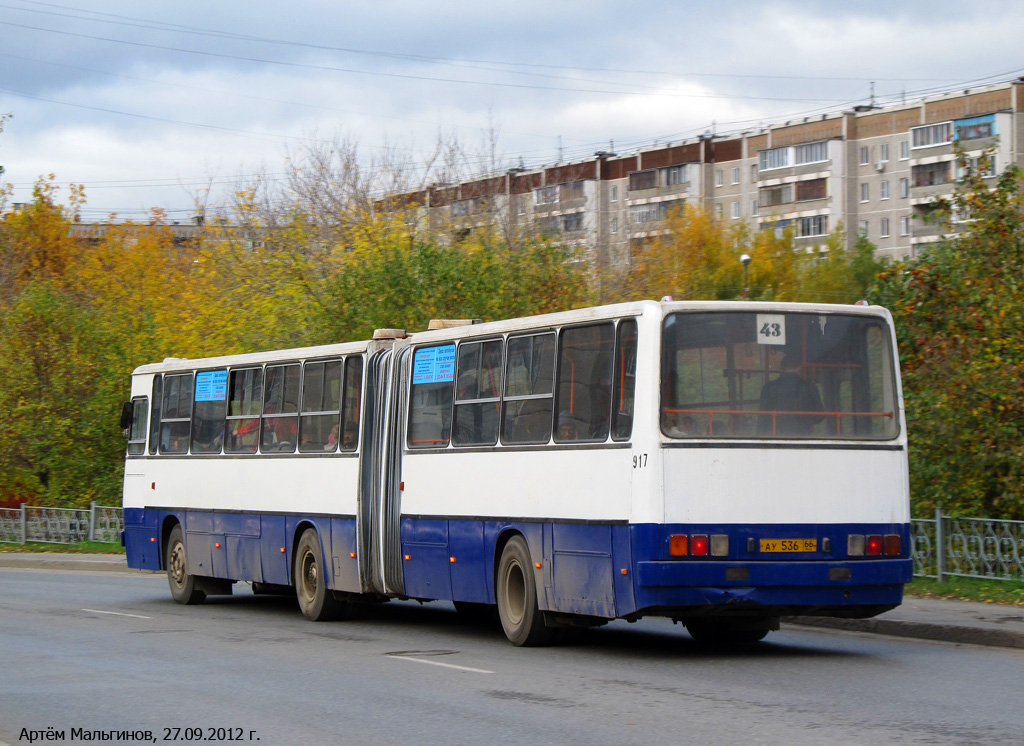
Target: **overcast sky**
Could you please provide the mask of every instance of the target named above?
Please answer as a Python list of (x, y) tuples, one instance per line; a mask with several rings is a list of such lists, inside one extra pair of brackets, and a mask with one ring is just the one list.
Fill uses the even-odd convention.
[(418, 164), (442, 132), (456, 135), (469, 150), (480, 151), (493, 122), (503, 166), (536, 165), (585, 157), (612, 144), (619, 154), (658, 142), (688, 138), (710, 129), (722, 133), (868, 102), (873, 87), (878, 103), (919, 99), (926, 93), (1002, 81), (1024, 74), (1024, 3), (1007, 0), (812, 2), (558, 1), (519, 0), (513, 3), (387, 0), (353, 3), (332, 0), (177, 2), (0, 0), (0, 114), (12, 115), (0, 137), (1, 179), (16, 186), (14, 201), (28, 201), (37, 176), (54, 173), (58, 183), (84, 184), (88, 201), (85, 220), (141, 216), (152, 207), (166, 208), (173, 219), (188, 220), (197, 190), (212, 182), (215, 204), (233, 179), (265, 169), (275, 179), (311, 141), (339, 136), (355, 140), (368, 158), (389, 142)]

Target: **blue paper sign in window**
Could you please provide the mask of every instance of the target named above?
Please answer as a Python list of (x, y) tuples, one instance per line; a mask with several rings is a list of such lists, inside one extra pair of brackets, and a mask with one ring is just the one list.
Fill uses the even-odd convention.
[(413, 373), (413, 385), (444, 382), (450, 382), (454, 380), (455, 363), (455, 344), (418, 349), (414, 358)]
[(211, 401), (226, 401), (227, 385), (227, 370), (201, 372), (196, 375), (194, 400), (198, 402)]

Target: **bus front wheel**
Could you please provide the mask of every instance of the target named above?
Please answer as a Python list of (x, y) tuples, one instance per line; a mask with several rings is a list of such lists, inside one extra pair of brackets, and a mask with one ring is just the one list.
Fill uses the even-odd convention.
[(196, 577), (189, 573), (187, 567), (186, 553), (181, 526), (179, 524), (174, 526), (169, 536), (166, 553), (165, 563), (168, 581), (172, 598), (178, 603), (188, 605), (202, 603), (205, 599), (206, 593), (198, 588)]
[(294, 567), (294, 583), (300, 608), (304, 616), (311, 621), (326, 621), (339, 618), (345, 609), (346, 603), (335, 598), (332, 591), (326, 587), (320, 543), (315, 529), (309, 528), (302, 535), (298, 544)]
[(496, 587), (497, 603), (500, 620), (507, 638), (516, 646), (541, 646), (553, 641), (555, 630), (546, 626), (538, 606), (537, 592), (532, 563), (527, 543), (522, 536), (513, 536), (505, 546), (500, 559)]

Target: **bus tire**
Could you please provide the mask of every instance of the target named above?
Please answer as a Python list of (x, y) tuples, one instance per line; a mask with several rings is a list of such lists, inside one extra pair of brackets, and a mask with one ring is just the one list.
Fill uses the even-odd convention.
[(202, 603), (206, 597), (206, 593), (199, 589), (196, 577), (188, 572), (186, 553), (181, 526), (177, 524), (170, 532), (166, 551), (165, 564), (169, 587), (173, 599), (179, 604), (190, 605)]
[(746, 645), (759, 642), (771, 631), (778, 628), (777, 620), (771, 619), (739, 619), (733, 620), (710, 617), (705, 619), (692, 619), (685, 623), (687, 631), (694, 640), (702, 645), (715, 646)]
[(537, 592), (532, 563), (527, 543), (522, 536), (517, 535), (510, 539), (503, 550), (499, 564), (496, 587), (497, 605), (501, 623), (508, 640), (515, 646), (543, 646), (553, 641), (555, 630), (546, 626), (538, 605)]
[(302, 534), (297, 547), (293, 572), (293, 578), (299, 605), (304, 616), (311, 621), (327, 621), (339, 618), (345, 609), (346, 603), (335, 598), (334, 594), (326, 587), (320, 543), (315, 529), (309, 527)]

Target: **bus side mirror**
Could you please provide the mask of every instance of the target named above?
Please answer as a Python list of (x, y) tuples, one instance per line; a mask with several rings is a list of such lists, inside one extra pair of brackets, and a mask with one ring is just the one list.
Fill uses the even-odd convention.
[(122, 407), (120, 417), (120, 428), (123, 430), (128, 431), (131, 427), (133, 419), (133, 404), (131, 401), (127, 401), (122, 404)]

